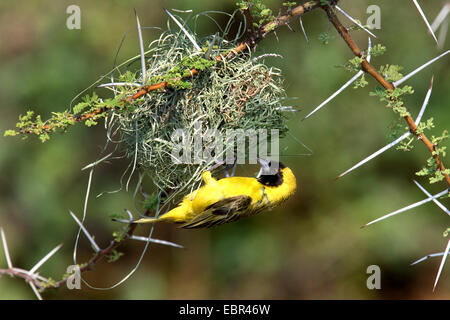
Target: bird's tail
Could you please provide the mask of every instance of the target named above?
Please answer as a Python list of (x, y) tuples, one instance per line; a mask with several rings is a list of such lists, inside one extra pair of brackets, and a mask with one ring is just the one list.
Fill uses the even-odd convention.
[(160, 221), (162, 221), (158, 219), (160, 218), (140, 218), (142, 219), (134, 220), (133, 223), (141, 224), (148, 223), (152, 224), (155, 223), (156, 223)]

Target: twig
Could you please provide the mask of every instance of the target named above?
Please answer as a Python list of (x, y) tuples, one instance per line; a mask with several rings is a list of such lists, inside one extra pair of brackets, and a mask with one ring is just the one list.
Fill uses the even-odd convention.
[(439, 268), (438, 272), (436, 276), (435, 282), (433, 287), (433, 291), (435, 291), (435, 289), (439, 280), (440, 276), (442, 272), (443, 267), (447, 258), (448, 254), (450, 250), (450, 240), (449, 240), (443, 255)]
[(420, 206), (424, 204), (425, 203), (432, 201), (445, 195), (449, 192), (449, 188), (435, 195), (429, 197), (425, 199), (412, 204), (385, 215), (366, 224), (360, 227), (364, 228), (375, 223), (393, 216), (398, 214), (412, 209)]
[[(411, 116), (407, 115), (404, 118), (408, 125), (411, 131), (418, 139), (422, 141), (434, 159), (438, 169), (442, 172), (448, 186), (450, 187), (450, 176), (445, 173), (445, 167), (438, 154), (435, 153), (435, 145), (426, 137), (424, 133), (417, 133), (417, 126)], [(327, 13), (329, 19), (355, 56), (360, 57), (364, 57), (361, 51), (355, 43), (347, 30), (342, 24), (330, 6), (322, 6), (323, 10)], [(383, 86), (387, 90), (394, 90), (395, 88), (394, 84), (388, 81), (365, 59), (364, 59), (361, 64), (363, 70), (369, 74)]]
[(423, 11), (420, 6), (417, 0), (412, 0), (414, 4), (419, 12), (419, 13), (424, 21), (429, 31), (433, 37), (436, 43), (437, 45), (438, 43), (438, 41), (435, 35), (431, 26), (428, 21), (428, 20), (423, 12)]

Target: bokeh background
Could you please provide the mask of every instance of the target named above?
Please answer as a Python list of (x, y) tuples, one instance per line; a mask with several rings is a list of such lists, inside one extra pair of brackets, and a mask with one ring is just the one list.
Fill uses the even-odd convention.
[[(352, 57), (347, 47), (329, 24), (324, 13), (317, 10), (302, 17), (310, 42), (306, 43), (297, 19), (291, 22), (294, 33), (285, 26), (261, 42), (255, 54), (279, 53), (284, 59), (267, 58), (266, 63), (283, 69), (289, 96), (298, 98), (290, 102), (301, 111), (290, 115), (289, 125), (292, 134), (283, 143), (290, 150), (281, 160), (294, 169), (300, 185), (297, 194), (281, 207), (253, 218), (207, 230), (184, 230), (165, 224), (157, 227), (153, 236), (182, 244), (185, 250), (152, 244), (138, 270), (128, 281), (113, 290), (97, 291), (83, 285), (81, 290), (51, 289), (42, 295), (48, 299), (434, 299), (450, 299), (450, 268), (445, 267), (436, 292), (431, 291), (441, 258), (433, 258), (412, 268), (408, 264), (427, 254), (444, 250), (447, 241), (442, 234), (448, 225), (448, 217), (432, 203), (361, 230), (363, 224), (396, 209), (425, 198), (412, 181), (429, 156), (421, 143), (410, 153), (391, 150), (335, 183), (334, 177), (388, 142), (389, 128), (395, 117), (377, 98), (367, 95), (377, 85), (368, 77), (369, 86), (359, 90), (348, 89), (318, 113), (303, 122), (302, 118), (351, 77), (350, 73), (338, 67)], [(135, 8), (143, 26), (166, 27), (167, 17), (162, 8), (192, 9), (194, 13), (207, 10), (234, 11), (234, 0), (117, 1), (33, 1), (17, 0), (0, 2), (0, 131), (13, 128), (19, 115), (31, 108), (47, 117), (52, 112), (66, 109), (74, 96), (112, 68), (117, 50), (124, 35), (130, 30), (120, 51), (118, 62), (139, 54), (134, 12)], [(77, 226), (68, 213), (69, 209), (81, 216), (88, 177), (82, 167), (98, 158), (105, 142), (105, 133), (101, 125), (90, 129), (80, 125), (42, 145), (37, 139), (0, 138), (0, 226), (4, 227), (14, 265), (28, 269), (60, 242), (63, 248), (41, 268), (41, 274), (59, 280), (71, 263)], [(365, 23), (369, 4), (378, 4), (381, 8), (381, 30), (375, 30), (378, 38), (375, 42), (387, 46), (387, 54), (372, 59), (376, 67), (387, 63), (404, 65), (406, 73), (440, 53), (411, 1), (348, 1), (341, 1), (341, 7)], [(129, 162), (119, 159), (99, 167), (94, 174), (86, 225), (101, 246), (106, 246), (118, 226), (107, 216), (126, 208), (136, 211), (140, 203), (125, 191), (94, 197), (100, 192), (120, 189), (120, 175)], [(450, 123), (449, 101), (450, 97), (450, 58), (446, 57), (409, 81), (416, 93), (406, 98), (406, 103), (414, 117), (420, 108), (433, 73), (436, 79), (426, 116), (435, 118), (434, 136), (440, 134)], [(134, 267), (144, 246), (142, 242), (130, 241), (119, 249), (125, 254), (115, 263), (102, 262), (84, 276), (92, 286), (107, 287), (118, 281)], [(0, 282), (0, 299), (35, 299), (33, 292), (23, 280), (1, 277)], [(68, 30), (66, 9), (71, 3), (81, 6), (81, 30)], [(381, 267), (381, 290), (367, 290), (367, 267), (373, 264)], [(423, 10), (432, 21), (446, 1), (423, 1)], [(217, 32), (215, 24), (205, 18), (198, 26), (198, 34), (205, 35)], [(92, 255), (88, 244), (82, 236), (78, 258), (81, 263)], [(362, 49), (367, 46), (366, 33), (359, 31), (352, 34)], [(418, 178), (434, 194), (445, 188), (443, 183), (429, 186), (426, 179)], [(332, 37), (326, 46), (319, 41), (319, 35), (329, 29)], [(158, 37), (157, 31), (144, 31), (144, 38), (147, 43)], [(266, 1), (277, 14), (282, 1)], [(0, 252), (0, 267), (7, 267), (4, 255)], [(218, 24), (225, 25), (226, 19), (217, 14)], [(149, 227), (141, 227), (138, 232), (145, 236)], [(311, 156), (303, 146), (301, 142), (313, 151)], [(449, 38), (444, 49), (450, 46)]]

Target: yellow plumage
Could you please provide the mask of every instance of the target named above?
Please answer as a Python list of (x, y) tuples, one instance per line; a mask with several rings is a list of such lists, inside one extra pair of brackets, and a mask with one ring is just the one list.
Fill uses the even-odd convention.
[(163, 222), (183, 223), (182, 228), (195, 228), (208, 227), (234, 221), (240, 218), (250, 216), (258, 213), (263, 210), (276, 206), (291, 196), (296, 191), (296, 180), (291, 170), (280, 163), (277, 173), (270, 175), (263, 175), (259, 178), (241, 177), (230, 177), (217, 180), (212, 177), (210, 171), (206, 171), (202, 173), (202, 178), (204, 182), (204, 186), (193, 192), (185, 196), (178, 206), (158, 218), (145, 218), (134, 221), (136, 223), (150, 223)]

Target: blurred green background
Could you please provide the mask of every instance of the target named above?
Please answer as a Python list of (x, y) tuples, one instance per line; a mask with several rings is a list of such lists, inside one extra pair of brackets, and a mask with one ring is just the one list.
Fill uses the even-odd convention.
[[(183, 230), (167, 224), (159, 224), (152, 236), (182, 244), (185, 250), (152, 244), (138, 271), (126, 282), (113, 290), (97, 291), (82, 285), (82, 290), (49, 290), (42, 295), (48, 299), (361, 299), (450, 299), (450, 270), (447, 263), (435, 294), (431, 291), (441, 258), (434, 258), (411, 268), (408, 264), (429, 253), (443, 251), (447, 242), (442, 233), (448, 225), (448, 217), (432, 203), (363, 229), (359, 226), (392, 211), (426, 197), (411, 181), (430, 155), (420, 143), (411, 153), (391, 150), (337, 182), (333, 178), (388, 142), (389, 126), (395, 118), (377, 98), (367, 95), (377, 85), (368, 77), (369, 86), (359, 90), (348, 89), (323, 109), (305, 121), (300, 120), (352, 76), (347, 71), (336, 67), (351, 58), (351, 52), (328, 23), (324, 12), (316, 10), (302, 17), (310, 42), (306, 43), (297, 18), (291, 22), (294, 33), (285, 26), (259, 44), (256, 54), (277, 52), (285, 58), (267, 58), (265, 62), (283, 69), (289, 96), (299, 98), (289, 102), (302, 111), (290, 115), (289, 125), (293, 136), (313, 150), (312, 156), (296, 155), (309, 152), (289, 136), (284, 143), (292, 152), (281, 160), (294, 169), (300, 186), (296, 196), (277, 209), (249, 219), (207, 230)], [(19, 115), (31, 108), (47, 117), (53, 111), (65, 110), (74, 96), (112, 68), (116, 51), (124, 35), (130, 30), (117, 59), (122, 61), (139, 53), (134, 12), (135, 8), (143, 26), (166, 27), (167, 17), (162, 8), (192, 9), (195, 14), (205, 10), (234, 11), (234, 1), (225, 0), (121, 1), (17, 1), (0, 2), (0, 131), (13, 128)], [(59, 279), (72, 262), (72, 253), (77, 227), (68, 213), (69, 209), (81, 217), (88, 175), (80, 168), (98, 158), (106, 141), (103, 127), (87, 128), (80, 125), (71, 128), (67, 134), (57, 134), (48, 143), (42, 144), (34, 137), (25, 141), (15, 138), (0, 138), (0, 224), (5, 230), (13, 262), (17, 267), (30, 268), (57, 244), (64, 243), (62, 249), (41, 268), (41, 275)], [(405, 74), (440, 53), (411, 1), (346, 1), (339, 5), (365, 23), (369, 4), (378, 4), (381, 8), (381, 30), (374, 30), (378, 37), (375, 42), (387, 45), (387, 54), (372, 59), (376, 67), (387, 63), (403, 65)], [(129, 162), (118, 160), (101, 166), (95, 171), (86, 225), (102, 248), (108, 244), (113, 230), (118, 228), (107, 215), (128, 208), (135, 211), (139, 204), (126, 191), (95, 197), (99, 193), (120, 188), (120, 174)], [(450, 58), (445, 58), (408, 81), (416, 91), (405, 100), (414, 118), (422, 104), (432, 73), (435, 77), (433, 92), (425, 117), (434, 117), (436, 126), (432, 134), (439, 135), (450, 123), (448, 104), (450, 97)], [(144, 244), (136, 241), (130, 241), (119, 249), (125, 254), (115, 263), (102, 262), (83, 277), (98, 288), (111, 286), (129, 272), (137, 261)], [(0, 299), (35, 299), (32, 291), (23, 280), (1, 277), (0, 282)], [(370, 290), (366, 288), (367, 267), (373, 264), (381, 267), (381, 290)], [(81, 7), (81, 30), (68, 30), (66, 9), (72, 3)], [(445, 1), (423, 1), (423, 9), (432, 21)], [(200, 35), (216, 33), (216, 25), (204, 17), (197, 28)], [(92, 255), (89, 246), (82, 235), (78, 259), (83, 262)], [(352, 33), (360, 48), (367, 48), (367, 37), (363, 31)], [(444, 188), (444, 183), (428, 186), (427, 179), (419, 178), (431, 193), (437, 193)], [(319, 42), (319, 35), (329, 29), (332, 37), (327, 46)], [(158, 32), (149, 30), (143, 33), (147, 43), (158, 37)], [(283, 1), (266, 1), (276, 14)], [(7, 267), (4, 255), (0, 252), (0, 268)], [(139, 235), (148, 232), (147, 227), (139, 227)], [(224, 27), (226, 20), (217, 15), (218, 22)], [(341, 16), (347, 26), (350, 22)], [(450, 46), (449, 38), (444, 49)]]

